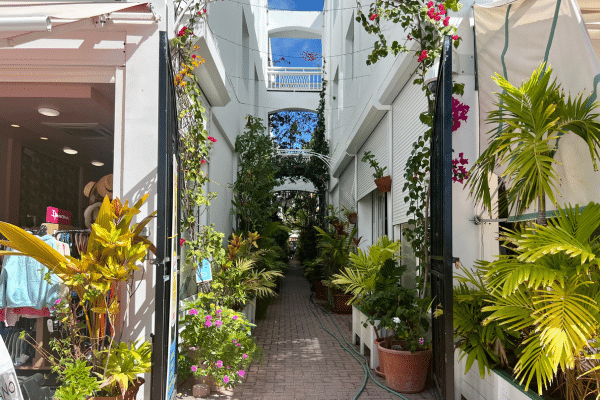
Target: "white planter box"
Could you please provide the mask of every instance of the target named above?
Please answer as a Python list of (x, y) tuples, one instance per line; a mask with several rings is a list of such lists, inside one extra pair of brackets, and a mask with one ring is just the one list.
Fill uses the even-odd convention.
[[(352, 308), (352, 340), (353, 344), (357, 344), (358, 339), (360, 342), (360, 353), (364, 355), (364, 348), (367, 347), (370, 351), (370, 368), (374, 369), (379, 366), (378, 350), (375, 346), (374, 343), (376, 336), (373, 326), (369, 323), (365, 314), (364, 314), (353, 305)], [(378, 330), (381, 337), (385, 336), (389, 333), (385, 328)], [(379, 326), (379, 321), (375, 320), (375, 326)], [(362, 326), (364, 322), (368, 325), (366, 327)]]
[(542, 400), (541, 396), (531, 390), (524, 392), (517, 382), (513, 381), (510, 376), (506, 376), (501, 372), (493, 370), (482, 379), (480, 375), (477, 360), (473, 363), (472, 367), (467, 374), (464, 373), (466, 364), (466, 355), (459, 363), (458, 358), (458, 349), (455, 353), (455, 398), (460, 399), (462, 395), (466, 400)]
[(256, 306), (256, 297), (255, 297), (247, 303), (245, 307), (242, 312), (245, 317), (250, 323), (255, 324)]

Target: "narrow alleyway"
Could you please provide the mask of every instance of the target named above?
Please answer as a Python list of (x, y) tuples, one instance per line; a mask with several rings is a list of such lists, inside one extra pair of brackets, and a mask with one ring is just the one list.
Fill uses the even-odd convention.
[[(257, 326), (254, 333), (265, 354), (262, 363), (255, 363), (249, 371), (247, 381), (235, 388), (234, 392), (226, 391), (211, 394), (210, 399), (261, 400), (308, 399), (313, 400), (353, 399), (362, 386), (365, 374), (359, 363), (347, 352), (342, 349), (336, 340), (323, 329), (311, 309), (315, 311), (327, 329), (339, 337), (339, 332), (327, 314), (310, 303), (309, 284), (303, 275), (300, 262), (292, 260), (280, 294), (269, 307), (265, 319), (257, 321)], [(370, 380), (359, 399), (397, 399), (400, 398), (379, 387)], [(334, 319), (349, 342), (351, 342), (351, 315), (334, 315)], [(404, 395), (408, 399), (434, 399), (433, 395), (426, 391), (420, 394)], [(385, 385), (385, 379), (379, 379), (381, 383)], [(194, 397), (178, 397), (186, 400)]]

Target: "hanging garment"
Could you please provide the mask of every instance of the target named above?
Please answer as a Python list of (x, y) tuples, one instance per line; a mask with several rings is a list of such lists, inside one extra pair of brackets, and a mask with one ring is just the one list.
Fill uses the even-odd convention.
[[(31, 257), (21, 256), (7, 256), (4, 258), (2, 270), (0, 274), (0, 308), (30, 307), (36, 309), (41, 309), (47, 306), (52, 306), (57, 299), (59, 290), (58, 279), (55, 275), (51, 275), (52, 283), (48, 283), (44, 278), (48, 269)], [(56, 250), (58, 242), (50, 235), (44, 235), (41, 239)]]

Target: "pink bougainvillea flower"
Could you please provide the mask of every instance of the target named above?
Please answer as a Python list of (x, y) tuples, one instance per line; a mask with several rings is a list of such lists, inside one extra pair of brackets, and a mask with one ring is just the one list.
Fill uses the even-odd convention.
[(210, 136), (209, 135), (207, 139), (212, 142), (214, 143), (218, 142), (217, 141), (214, 137)]
[(191, 57), (193, 58), (191, 59), (195, 59), (197, 57), (194, 53)]
[(207, 13), (207, 10), (205, 9), (203, 9), (203, 13)]
[(216, 313), (219, 314), (221, 313), (221, 309), (217, 309)]
[(232, 343), (236, 344), (234, 343), (237, 343), (237, 341), (238, 340), (234, 339), (233, 338)]
[(237, 320), (238, 318), (237, 314), (236, 316), (235, 314), (232, 318), (233, 320)]
[(236, 345), (237, 347), (241, 347), (243, 345), (241, 343), (237, 343)]
[(370, 16), (370, 20), (372, 21), (376, 19), (378, 16), (378, 14), (374, 14)]
[(55, 305), (59, 305), (61, 303), (61, 299), (57, 299), (54, 303)]
[(243, 370), (239, 370), (238, 373), (239, 376), (242, 377), (245, 375), (245, 371)]
[(187, 26), (183, 26), (185, 27), (182, 27), (180, 31), (178, 32), (177, 36), (180, 37), (184, 35), (188, 30)]
[(439, 3), (438, 6), (438, 10), (439, 8), (440, 12), (445, 11), (445, 7), (443, 3)]
[(215, 323), (216, 327), (220, 327), (222, 325), (222, 321), (218, 320), (216, 320)]
[(229, 378), (226, 374), (223, 378), (224, 383), (228, 384), (227, 383), (229, 382)]
[(424, 345), (425, 341), (426, 340), (422, 337), (420, 338), (419, 339), (419, 343), (422, 347)]
[(433, 19), (436, 21), (440, 21), (441, 20), (441, 16), (440, 14), (436, 14)]
[(202, 159), (201, 161), (201, 165), (202, 164), (206, 163), (205, 159)]
[(469, 111), (470, 107), (467, 105), (462, 103), (457, 99), (453, 97), (452, 100), (452, 106), (453, 122), (452, 131), (454, 132), (461, 127), (461, 121), (467, 122), (467, 115)]
[(430, 8), (427, 13), (430, 19), (435, 19), (433, 18), (437, 15), (434, 8)]
[(193, 365), (191, 367), (191, 371), (193, 372), (197, 372), (197, 366)]
[(232, 367), (228, 366), (227, 365), (227, 369), (230, 369)]
[(207, 314), (205, 318), (208, 320), (211, 320), (212, 319), (212, 315), (209, 314), (208, 316)]
[(459, 36), (457, 35), (452, 35), (452, 40), (458, 40), (459, 38)]
[(407, 35), (407, 39), (410, 40), (412, 40), (412, 37), (409, 35)]
[(427, 3), (427, 7), (430, 8), (434, 6), (434, 2), (433, 1), (430, 1)]
[(185, 244), (186, 240), (182, 238), (180, 240), (180, 246), (183, 246)]
[(446, 17), (443, 21), (443, 25), (446, 26), (450, 25), (449, 24), (450, 17)]
[(190, 310), (189, 313), (191, 315), (196, 315), (198, 314), (198, 310), (194, 308)]
[(223, 362), (220, 360), (219, 359), (216, 363), (216, 365), (218, 368), (222, 368), (223, 366)]
[(247, 354), (243, 354), (242, 358), (245, 359), (249, 356)]
[(209, 320), (207, 320), (205, 324), (206, 327), (210, 327), (212, 326), (212, 322)]
[(427, 54), (428, 52), (427, 50), (423, 50), (418, 59), (418, 62), (421, 62), (427, 58)]

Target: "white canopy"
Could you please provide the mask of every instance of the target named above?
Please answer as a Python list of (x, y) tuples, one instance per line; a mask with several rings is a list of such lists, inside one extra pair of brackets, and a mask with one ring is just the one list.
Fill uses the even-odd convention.
[[(524, 80), (528, 79), (541, 62), (546, 61), (553, 69), (553, 75), (565, 91), (574, 95), (583, 91), (587, 94), (593, 93), (594, 101), (600, 100), (596, 94), (600, 80), (600, 62), (597, 55), (600, 51), (600, 0), (581, 0), (581, 6), (574, 0), (523, 0), (511, 1), (503, 0), (491, 4), (474, 6), (480, 110), (480, 153), (485, 150), (490, 136), (488, 132), (495, 127), (488, 125), (485, 120), (497, 98), (494, 93), (501, 91), (490, 77), (497, 72), (517, 87)], [(563, 196), (559, 203), (586, 204), (591, 200), (600, 201), (600, 172), (594, 172), (586, 143), (572, 134), (566, 134), (561, 140), (556, 158), (561, 164), (556, 169), (562, 180), (560, 191)]]

